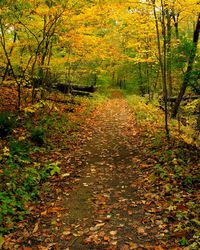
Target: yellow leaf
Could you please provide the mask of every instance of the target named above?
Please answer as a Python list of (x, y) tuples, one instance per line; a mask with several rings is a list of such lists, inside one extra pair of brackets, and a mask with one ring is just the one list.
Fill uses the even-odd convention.
[(145, 231), (143, 227), (138, 227), (137, 230), (139, 234), (145, 234)]
[(45, 212), (41, 212), (41, 216), (46, 216), (47, 214), (47, 210), (43, 211)]
[(117, 231), (110, 231), (110, 235), (115, 236), (117, 233)]
[(64, 237), (65, 236), (68, 236), (72, 234), (71, 231), (67, 231), (69, 230), (63, 232)]
[(40, 224), (39, 220), (35, 225), (33, 231), (32, 232), (33, 234), (37, 232), (39, 227), (39, 222)]
[(138, 245), (137, 244), (132, 242), (131, 244), (130, 242), (130, 250), (133, 250), (138, 248)]
[(9, 156), (10, 151), (8, 147), (4, 147), (3, 152), (4, 156)]

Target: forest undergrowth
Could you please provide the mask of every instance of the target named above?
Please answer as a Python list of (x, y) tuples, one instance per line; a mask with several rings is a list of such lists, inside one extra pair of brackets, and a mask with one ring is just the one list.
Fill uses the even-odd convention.
[(1, 206), (0, 211), (0, 246), (3, 241), (2, 235), (6, 234), (20, 227), (20, 223), (25, 220), (26, 216), (31, 212), (30, 202), (35, 202), (43, 191), (48, 193), (52, 191), (50, 182), (61, 174), (61, 169), (67, 167), (64, 158), (76, 145), (78, 136), (85, 119), (94, 107), (96, 102), (100, 102), (101, 98), (91, 99), (78, 97), (68, 96), (58, 93), (53, 93), (48, 96), (49, 100), (36, 102), (32, 106), (28, 93), (25, 93), (26, 98), (23, 98), (22, 108), (20, 114), (16, 109), (15, 101), (17, 93), (15, 89), (6, 87), (2, 89), (0, 107), (1, 111), (0, 116), (0, 202)]
[[(167, 140), (163, 127), (164, 119), (162, 111), (153, 105), (147, 103), (145, 99), (137, 96), (129, 96), (128, 99), (130, 105), (136, 118), (139, 129), (142, 141), (143, 139), (144, 151), (146, 158), (147, 167), (150, 168), (149, 182), (155, 195), (154, 203), (157, 205), (157, 209), (150, 211), (153, 218), (158, 212), (162, 222), (160, 225), (166, 227), (169, 241), (177, 240), (184, 249), (200, 249), (200, 239), (199, 228), (200, 224), (199, 217), (199, 207), (200, 167), (200, 161), (199, 157), (200, 153), (198, 145), (192, 144), (191, 133), (184, 133), (191, 129), (183, 127), (181, 132), (177, 121), (171, 119), (169, 123), (170, 129), (170, 141)], [(152, 160), (152, 159), (156, 160), (151, 165), (147, 162)]]

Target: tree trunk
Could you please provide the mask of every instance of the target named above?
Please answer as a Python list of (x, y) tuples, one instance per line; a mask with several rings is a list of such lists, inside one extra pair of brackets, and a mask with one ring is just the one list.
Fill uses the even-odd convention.
[[(15, 44), (17, 37), (17, 35), (16, 30), (14, 33), (13, 44), (11, 48), (9, 53), (9, 57), (10, 57), (14, 48), (14, 42)], [(6, 68), (4, 72), (3, 79), (2, 77), (2, 82), (0, 83), (3, 83), (4, 82), (9, 69), (9, 63), (7, 62)]]
[(172, 17), (174, 21), (174, 25), (175, 29), (176, 39), (179, 39), (179, 29), (178, 25), (179, 17), (179, 12), (178, 14), (172, 13)]
[(171, 56), (171, 29), (172, 31), (171, 26), (171, 16), (168, 9), (166, 10), (167, 24), (167, 79), (169, 96), (172, 96), (173, 95), (172, 80), (172, 73)]
[(0, 29), (1, 33), (0, 42), (2, 46), (7, 62), (8, 67), (10, 67), (11, 72), (16, 83), (18, 88), (18, 98), (17, 107), (20, 112), (21, 104), (21, 84), (18, 80), (13, 68), (12, 63), (11, 63), (9, 54), (6, 48), (6, 43), (4, 31), (3, 25), (1, 19), (0, 20)]
[(185, 93), (187, 87), (190, 80), (191, 72), (192, 74), (192, 69), (196, 54), (197, 50), (197, 46), (199, 38), (200, 22), (200, 12), (198, 15), (198, 18), (195, 30), (194, 29), (193, 42), (193, 47), (190, 54), (189, 58), (188, 65), (186, 72), (185, 71), (183, 82), (179, 92), (179, 94), (176, 100), (172, 113), (172, 117), (174, 117), (175, 118), (178, 112), (180, 105), (180, 104)]
[(163, 40), (163, 55), (162, 53), (161, 46), (161, 42), (159, 30), (159, 26), (158, 19), (156, 11), (155, 0), (152, 0), (153, 7), (153, 11), (155, 20), (156, 29), (157, 37), (158, 55), (161, 72), (163, 89), (164, 110), (165, 116), (165, 128), (166, 136), (169, 141), (170, 138), (168, 124), (168, 115), (167, 98), (168, 94), (167, 89), (167, 76), (166, 72), (167, 66), (166, 55), (167, 53), (166, 34), (165, 15), (164, 4), (162, 0), (161, 1), (162, 12), (161, 21), (162, 30)]

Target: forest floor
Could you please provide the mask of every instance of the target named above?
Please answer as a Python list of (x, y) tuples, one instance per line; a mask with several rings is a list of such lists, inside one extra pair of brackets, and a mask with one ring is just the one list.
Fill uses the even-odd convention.
[[(25, 223), (19, 224), (19, 230), (5, 237), (4, 249), (36, 250), (79, 250), (84, 249), (103, 250), (155, 249), (159, 250), (166, 249), (190, 249), (171, 244), (166, 245), (167, 237), (169, 233), (169, 225), (161, 218), (162, 204), (158, 202), (160, 198), (159, 190), (153, 190), (149, 181), (152, 165), (156, 164), (155, 158), (147, 155), (146, 146), (141, 138), (141, 131), (127, 102), (119, 92), (113, 92), (112, 98), (97, 107), (87, 119), (80, 133), (77, 145), (64, 158), (68, 168), (62, 170), (62, 174), (52, 180), (54, 187), (50, 193), (40, 197), (37, 207), (33, 209), (32, 214)], [(164, 202), (164, 206), (170, 207), (169, 203)]]

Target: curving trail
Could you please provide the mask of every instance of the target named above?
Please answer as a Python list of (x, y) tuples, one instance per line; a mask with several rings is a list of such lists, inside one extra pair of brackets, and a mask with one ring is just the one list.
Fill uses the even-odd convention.
[(79, 166), (79, 174), (76, 184), (68, 197), (63, 200), (69, 214), (62, 219), (66, 229), (63, 233), (66, 237), (59, 241), (60, 249), (125, 249), (154, 249), (155, 243), (155, 234), (159, 230), (147, 220), (145, 211), (146, 201), (144, 196), (148, 193), (143, 184), (145, 179), (145, 175), (137, 163), (143, 157), (141, 153), (141, 146), (133, 115), (129, 109), (125, 100), (117, 93), (113, 93), (113, 98), (101, 107), (96, 110), (90, 123), (89, 133), (90, 137), (74, 154), (70, 160), (72, 165)]
[[(124, 98), (118, 92), (114, 92), (113, 97), (102, 105), (96, 108), (92, 114), (88, 119), (78, 140), (78, 144), (74, 147), (74, 151), (66, 155), (63, 160), (66, 166), (60, 179), (55, 181), (55, 193), (49, 195), (49, 197), (41, 198), (40, 204), (38, 210), (33, 212), (33, 221), (29, 221), (29, 226), (23, 230), (21, 238), (19, 236), (19, 248), (14, 249), (27, 250), (90, 250), (96, 250), (100, 249), (104, 250), (155, 249), (159, 250), (163, 249), (159, 243), (163, 236), (162, 232), (162, 228), (150, 212), (151, 208), (154, 204), (152, 201), (153, 194), (148, 191), (148, 175), (149, 167), (147, 162), (144, 147), (141, 142), (139, 136), (139, 129), (130, 110)], [(74, 169), (70, 173), (69, 169)]]

